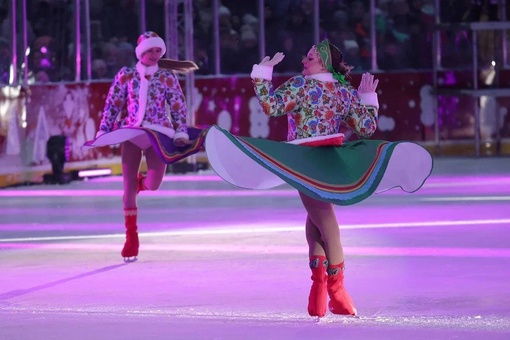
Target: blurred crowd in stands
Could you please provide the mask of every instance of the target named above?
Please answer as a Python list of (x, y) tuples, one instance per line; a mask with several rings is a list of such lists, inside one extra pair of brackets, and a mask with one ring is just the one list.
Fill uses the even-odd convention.
[[(275, 71), (281, 73), (301, 72), (301, 58), (315, 41), (314, 20), (314, 0), (264, 0), (264, 36), (260, 35), (258, 0), (218, 0), (220, 74), (228, 75), (249, 73), (253, 64), (260, 61), (260, 44), (264, 43), (266, 56), (281, 51), (287, 56)], [(434, 0), (377, 0), (374, 15), (377, 68), (384, 71), (431, 69), (433, 60), (432, 48), (435, 20)], [(75, 30), (74, 0), (27, 0), (27, 32), (29, 49), (28, 68), (32, 82), (75, 81), (76, 50), (74, 34)], [(133, 66), (136, 62), (134, 51), (136, 40), (141, 31), (140, 4), (138, 0), (89, 0), (92, 68), (92, 79), (111, 79), (122, 66)], [(354, 72), (372, 69), (371, 17), (369, 0), (319, 0), (319, 39), (327, 38), (342, 50), (348, 63), (354, 66)], [(194, 54), (200, 75), (216, 75), (213, 0), (193, 0)], [(499, 11), (502, 0), (440, 0), (441, 21), (450, 23), (472, 21), (500, 20)], [(469, 31), (459, 29), (442, 33), (444, 62), (454, 65), (469, 65), (471, 46)], [(12, 42), (11, 0), (0, 0), (0, 81), (4, 84), (9, 82)], [(145, 0), (146, 30), (152, 30), (165, 37), (165, 0)], [(17, 20), (18, 33), (17, 56), (19, 69), (24, 57), (21, 20)], [(82, 38), (82, 53), (87, 50)], [(82, 34), (86, 30), (82, 23)]]

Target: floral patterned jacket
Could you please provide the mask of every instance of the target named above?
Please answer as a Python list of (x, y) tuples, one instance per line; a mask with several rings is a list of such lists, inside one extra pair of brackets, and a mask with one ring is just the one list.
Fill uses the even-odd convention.
[[(143, 120), (144, 124), (153, 124), (173, 129), (176, 131), (176, 135), (180, 133), (187, 134), (186, 115), (186, 105), (185, 98), (177, 78), (170, 70), (159, 69), (150, 77), (149, 82), (147, 96), (147, 103), (145, 113)], [(125, 105), (127, 105), (127, 116), (124, 120), (120, 122), (120, 126), (133, 126), (137, 120), (137, 114), (139, 102), (140, 75), (135, 68), (123, 67), (116, 75), (110, 87), (103, 111), (103, 115), (99, 130), (105, 132), (109, 132), (113, 130)], [(166, 111), (165, 103), (169, 104), (171, 120)]]
[(377, 126), (378, 104), (376, 92), (364, 98), (353, 87), (340, 84), (333, 79), (331, 73), (326, 73), (308, 77), (300, 76), (293, 77), (280, 86), (275, 90), (266, 70), (255, 65), (252, 74), (255, 92), (263, 109), (264, 113), (270, 116), (277, 116), (288, 115), (288, 141), (311, 137), (324, 136), (338, 133), (343, 123), (360, 137), (369, 138), (375, 131)]

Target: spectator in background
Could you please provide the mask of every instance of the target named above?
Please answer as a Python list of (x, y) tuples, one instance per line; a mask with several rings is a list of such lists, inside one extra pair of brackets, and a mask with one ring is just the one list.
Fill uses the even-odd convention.
[[(36, 80), (38, 78), (34, 76), (42, 71), (48, 77), (50, 81), (59, 81), (58, 71), (56, 63), (56, 58), (54, 42), (53, 38), (49, 36), (41, 36), (36, 39), (32, 47), (30, 56), (31, 56), (30, 70)], [(44, 77), (39, 79), (45, 79)]]
[(284, 23), (283, 17), (279, 17), (277, 13), (273, 9), (275, 5), (270, 3), (270, 1), (265, 1), (264, 13), (264, 17), (265, 37), (261, 37), (260, 36), (261, 40), (265, 40), (266, 46), (266, 50), (269, 55), (272, 55), (281, 49), (281, 39), (266, 39), (269, 37), (277, 37), (282, 30), (282, 27)]
[(117, 50), (115, 58), (116, 58), (116, 69), (119, 70), (124, 66), (128, 67), (132, 67), (136, 64), (135, 55), (135, 49), (131, 43), (127, 42), (120, 42), (117, 47)]
[(194, 52), (195, 62), (199, 69), (195, 72), (196, 74), (207, 75), (214, 73), (214, 69), (210, 62), (209, 54), (207, 48), (207, 43), (203, 42), (199, 39), (195, 37), (194, 42), (195, 42), (194, 47)]
[(249, 73), (253, 64), (257, 62), (259, 58), (258, 39), (256, 34), (250, 26), (243, 26), (241, 33), (240, 40), (240, 44), (239, 55), (243, 57), (240, 59), (238, 72), (243, 73)]
[(90, 23), (91, 45), (91, 55), (92, 59), (101, 58), (102, 58), (102, 50), (103, 38), (101, 30), (101, 23), (97, 20), (91, 20)]
[(351, 2), (348, 10), (349, 14), (349, 25), (351, 29), (355, 29), (356, 26), (363, 21), (363, 19), (366, 13), (368, 13), (367, 7), (363, 1), (359, 0), (355, 0)]
[(101, 59), (94, 59), (92, 63), (92, 79), (109, 79), (107, 66), (105, 61)]
[(139, 11), (139, 5), (136, 0), (105, 0), (103, 3), (103, 8), (98, 18), (102, 24), (102, 31), (105, 41), (111, 41), (111, 39), (115, 39), (119, 41), (136, 41), (138, 35)]
[(294, 5), (290, 7), (287, 21), (283, 29), (284, 30), (292, 34), (293, 34), (296, 47), (297, 51), (303, 51), (302, 54), (304, 54), (309, 46), (313, 43), (313, 33), (312, 24), (309, 17), (307, 17), (300, 6)]
[(146, 21), (147, 29), (151, 31), (158, 32), (165, 32), (165, 15), (164, 17), (165, 9), (165, 0), (146, 0), (145, 14), (146, 18), (151, 18)]
[(296, 46), (294, 35), (284, 30), (279, 36), (279, 41), (281, 41), (281, 49), (282, 53), (286, 56), (280, 63), (278, 68), (278, 72), (285, 73), (292, 73), (299, 72), (302, 67), (301, 60), (306, 51), (298, 50)]
[(336, 23), (332, 26), (331, 31), (326, 32), (325, 34), (330, 37), (330, 41), (336, 46), (342, 46), (345, 40), (356, 40), (357, 38), (355, 31), (349, 25), (349, 21), (348, 12), (344, 10), (337, 10), (333, 15), (333, 21)]
[(117, 60), (118, 49), (116, 45), (116, 44), (109, 42), (105, 42), (102, 46), (102, 54), (101, 58), (105, 61), (107, 68), (107, 74), (109, 78), (113, 78), (118, 71)]
[(319, 9), (321, 17), (320, 22), (321, 28), (327, 32), (335, 30), (338, 24), (341, 24), (336, 17), (335, 19), (335, 13), (338, 11), (342, 11), (346, 12), (347, 8), (343, 1), (335, 0), (324, 0), (319, 2)]
[(213, 29), (213, 9), (211, 0), (194, 0), (193, 3), (193, 8), (194, 20), (193, 18), (194, 26), (194, 30), (197, 35), (202, 39), (207, 41), (211, 40)]
[(390, 32), (388, 32), (385, 37), (384, 42), (379, 48), (378, 59), (378, 64), (381, 69), (386, 70), (404, 69), (409, 67), (409, 61), (407, 56), (406, 51), (403, 47), (401, 42)]
[[(0, 37), (5, 38), (9, 43), (12, 41), (13, 25), (11, 18), (8, 14), (2, 21), (0, 25)], [(16, 51), (18, 58), (16, 67), (20, 70), (23, 62), (23, 56), (25, 55), (24, 44), (24, 38), (23, 31), (18, 28), (16, 37), (17, 41)], [(34, 44), (36, 35), (35, 35), (30, 22), (27, 22), (27, 42), (30, 47)], [(11, 43), (9, 49), (12, 51)]]
[(477, 21), (481, 21), (482, 13), (486, 13), (487, 21), (499, 21), (499, 4), (504, 0), (470, 0), (470, 8), (465, 17), (464, 18), (465, 21), (471, 21), (469, 22)]
[(252, 30), (258, 34), (259, 32), (259, 19), (253, 15), (251, 14), (244, 14), (242, 18), (242, 22), (243, 26), (249, 26)]
[(468, 11), (469, 7), (470, 0), (440, 0), (439, 3), (440, 22), (445, 23), (454, 23), (461, 22)]
[(229, 32), (225, 32), (221, 34), (220, 39), (220, 53), (221, 63), (220, 68), (222, 74), (231, 74), (238, 73), (240, 68), (239, 65), (241, 63), (241, 59), (239, 53), (239, 46), (238, 42), (239, 38), (239, 34), (234, 30), (230, 30)]
[(410, 4), (409, 13), (409, 32), (410, 36), (409, 45), (409, 51), (410, 67), (418, 69), (428, 68), (432, 68), (432, 43), (434, 30), (430, 29), (434, 26), (434, 16), (433, 7), (427, 6), (423, 0), (409, 0)]
[(371, 49), (371, 17), (370, 13), (366, 13), (363, 17), (362, 21), (356, 24), (355, 30), (355, 34), (356, 38), (355, 40), (358, 44), (358, 53), (359, 57), (358, 66), (364, 69), (371, 69)]
[(345, 40), (343, 44), (344, 46), (345, 60), (349, 61), (349, 63), (353, 66), (352, 71), (359, 71), (363, 70), (362, 59), (361, 60), (360, 49), (358, 43), (354, 40)]
[(218, 10), (218, 20), (219, 30), (222, 31), (228, 32), (233, 29), (233, 27), (231, 19), (231, 12), (228, 8), (224, 6), (220, 6)]
[(10, 45), (9, 41), (3, 38), (0, 38), (0, 84), (8, 84), (10, 75), (10, 67), (12, 60)]
[(35, 74), (34, 81), (37, 83), (46, 83), (50, 82), (50, 78), (48, 74), (44, 71), (43, 70), (39, 71)]

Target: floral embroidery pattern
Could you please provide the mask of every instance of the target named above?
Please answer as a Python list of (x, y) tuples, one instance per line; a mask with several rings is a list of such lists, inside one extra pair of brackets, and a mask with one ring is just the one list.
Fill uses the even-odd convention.
[(366, 139), (376, 131), (378, 111), (377, 107), (362, 105), (356, 89), (334, 82), (323, 82), (312, 79), (307, 79), (302, 76), (294, 76), (275, 90), (271, 81), (262, 79), (253, 79), (255, 91), (264, 113), (270, 116), (277, 116), (288, 115), (288, 141), (304, 138), (333, 134), (339, 132), (342, 123), (361, 137)]
[[(170, 71), (159, 69), (149, 81), (149, 91), (147, 97), (147, 103), (144, 121), (153, 124), (169, 127), (173, 126), (177, 132), (187, 132), (186, 117), (186, 103), (179, 83), (175, 75)], [(114, 126), (131, 126), (137, 121), (138, 101), (138, 94), (140, 86), (140, 77), (135, 68), (124, 67), (116, 75), (110, 87), (106, 102), (104, 108), (103, 117), (99, 129), (105, 132), (109, 132), (114, 129)], [(125, 106), (127, 110), (127, 117), (120, 124), (116, 123), (119, 119)], [(170, 108), (170, 118), (167, 114), (165, 108), (167, 102)]]
[(322, 94), (321, 86), (318, 86), (315, 90), (311, 90), (309, 93), (311, 101), (311, 104), (316, 105), (319, 103), (319, 99), (321, 98)]

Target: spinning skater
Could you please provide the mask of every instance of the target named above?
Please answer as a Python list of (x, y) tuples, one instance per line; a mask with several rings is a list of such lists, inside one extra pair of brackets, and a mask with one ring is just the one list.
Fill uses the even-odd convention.
[[(275, 117), (285, 115), (289, 118), (287, 143), (247, 137), (239, 137), (215, 126), (208, 130), (205, 145), (210, 164), (223, 179), (237, 186), (252, 189), (264, 189), (287, 183), (297, 189), (307, 215), (305, 224), (312, 284), (308, 300), (308, 312), (310, 316), (324, 317), (328, 308), (333, 314), (356, 315), (357, 310), (344, 284), (345, 259), (334, 205), (350, 205), (360, 202), (374, 193), (398, 187), (410, 193), (418, 190), (432, 171), (432, 156), (418, 144), (407, 142), (391, 142), (367, 139), (376, 131), (379, 104), (376, 92), (378, 81), (369, 73), (363, 74), (358, 89), (353, 88), (347, 80), (352, 67), (346, 64), (340, 50), (325, 39), (311, 48), (303, 61), (303, 72), (274, 89), (272, 81), (273, 67), (284, 59), (283, 53), (276, 53), (273, 58), (266, 57), (258, 64), (254, 66), (251, 74), (255, 92), (265, 114)], [(344, 143), (341, 127), (347, 127), (362, 139)]]
[[(127, 261), (135, 260), (139, 250), (139, 242), (137, 229), (137, 193), (146, 190), (156, 191), (161, 185), (167, 168), (167, 164), (171, 164), (199, 151), (203, 143), (205, 131), (187, 126), (187, 111), (184, 94), (173, 71), (188, 72), (197, 68), (193, 62), (167, 59), (161, 59), (166, 51), (165, 42), (155, 33), (150, 31), (140, 35), (137, 42), (136, 55), (139, 60), (135, 67), (124, 67), (116, 74), (107, 96), (99, 129), (94, 140), (85, 143), (84, 147), (95, 147), (122, 143), (121, 150), (123, 181), (123, 200), (126, 234), (126, 240), (120, 255)], [(139, 173), (143, 154), (147, 164), (147, 175)], [(127, 108), (127, 116), (121, 120), (121, 112)], [(170, 118), (165, 109), (168, 103)]]

